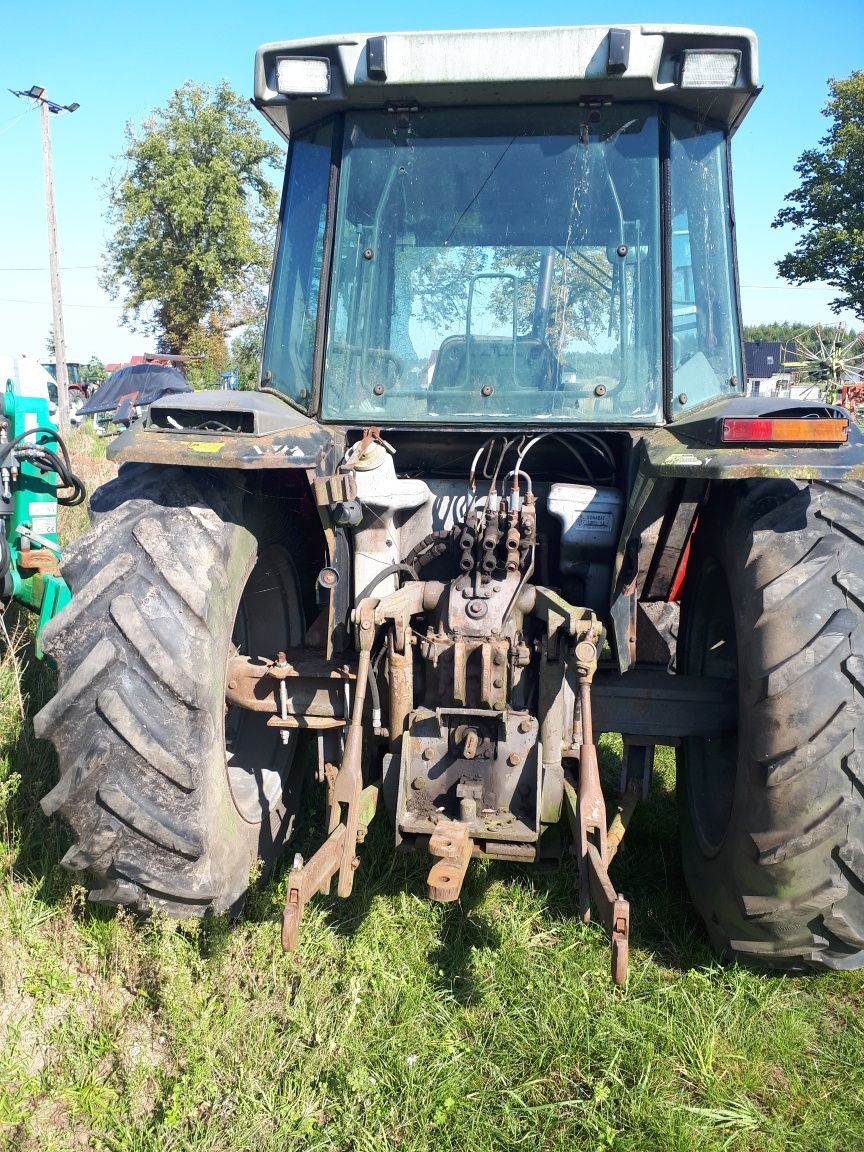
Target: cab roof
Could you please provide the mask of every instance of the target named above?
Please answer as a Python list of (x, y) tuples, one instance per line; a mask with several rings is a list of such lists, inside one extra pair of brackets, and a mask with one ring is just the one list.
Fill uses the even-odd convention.
[[(336, 111), (410, 105), (424, 107), (567, 103), (598, 100), (655, 100), (689, 110), (725, 125), (731, 133), (739, 124), (759, 90), (756, 36), (749, 29), (711, 26), (645, 24), (357, 34), (267, 43), (256, 51), (254, 103), (284, 137)], [(297, 68), (322, 79), (326, 72), (328, 91), (296, 91)], [(285, 67), (283, 60), (318, 62)]]

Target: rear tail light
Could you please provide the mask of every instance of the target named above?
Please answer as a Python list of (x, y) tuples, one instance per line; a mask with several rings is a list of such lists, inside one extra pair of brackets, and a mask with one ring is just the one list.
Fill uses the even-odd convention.
[(721, 440), (725, 443), (766, 443), (831, 444), (845, 443), (848, 438), (848, 420), (844, 418), (727, 418), (722, 420)]

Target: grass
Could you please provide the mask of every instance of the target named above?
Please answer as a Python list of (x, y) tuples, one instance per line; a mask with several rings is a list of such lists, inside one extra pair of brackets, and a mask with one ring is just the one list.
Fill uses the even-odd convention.
[[(53, 785), (57, 767), (18, 706), (15, 666), (7, 650), (0, 671), (0, 1147), (43, 1152), (91, 1148), (121, 1152), (185, 1150), (430, 1150), (750, 1150), (756, 1152), (864, 1149), (864, 973), (788, 978), (717, 966), (687, 900), (679, 869), (671, 758), (662, 758), (651, 800), (638, 811), (613, 871), (633, 910), (631, 974), (625, 990), (608, 982), (608, 946), (600, 928), (578, 922), (573, 865), (551, 874), (489, 863), (473, 864), (459, 904), (431, 905), (424, 898), (426, 865), (394, 853), (385, 821), (372, 826), (351, 900), (316, 899), (307, 910), (299, 953), (289, 958), (278, 948), (284, 873), (254, 894), (241, 923), (180, 924), (91, 907), (79, 882), (58, 864), (70, 841), (62, 821), (43, 817), (37, 799)], [(25, 646), (18, 652), (27, 714), (51, 692), (51, 673), (32, 662)], [(610, 741), (601, 750), (607, 771), (613, 772), (617, 749)], [(107, 464), (85, 463), (103, 478)], [(315, 843), (311, 829), (297, 847)]]

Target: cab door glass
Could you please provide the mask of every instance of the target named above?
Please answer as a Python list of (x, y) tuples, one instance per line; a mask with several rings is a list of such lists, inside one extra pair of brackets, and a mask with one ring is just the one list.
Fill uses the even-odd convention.
[(272, 285), (263, 359), (262, 387), (276, 390), (301, 407), (308, 410), (313, 392), (313, 369), (332, 150), (332, 126), (328, 123), (307, 135), (293, 139), (280, 221), (280, 235)]
[(671, 257), (673, 416), (714, 397), (741, 390), (740, 341), (734, 282), (730, 203), (728, 194), (726, 137), (722, 130), (705, 126), (704, 122), (676, 113), (671, 115)]

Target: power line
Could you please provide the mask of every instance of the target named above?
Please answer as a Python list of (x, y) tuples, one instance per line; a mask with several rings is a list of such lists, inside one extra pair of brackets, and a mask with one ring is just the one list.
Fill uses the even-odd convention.
[(831, 292), (839, 291), (831, 286), (801, 285), (757, 284), (740, 284), (741, 289), (769, 290), (792, 291)]
[[(5, 303), (12, 303), (32, 305), (37, 305), (43, 307), (48, 307), (50, 302), (15, 298), (0, 298), (0, 302)], [(66, 307), (91, 309), (107, 309), (119, 311), (123, 309), (118, 305), (69, 304), (65, 304)]]
[(15, 117), (0, 128), (0, 135), (4, 134), (17, 124), (30, 112), (39, 106), (35, 103), (22, 113)]
[[(33, 266), (29, 267), (0, 267), (0, 272), (42, 272), (51, 270), (46, 266)], [(71, 265), (67, 266), (61, 266), (61, 271), (80, 270), (87, 269), (89, 270), (98, 268), (100, 265)]]

